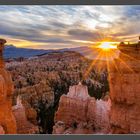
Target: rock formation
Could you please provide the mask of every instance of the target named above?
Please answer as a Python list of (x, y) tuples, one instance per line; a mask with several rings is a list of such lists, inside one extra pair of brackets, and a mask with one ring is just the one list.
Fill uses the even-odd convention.
[[(26, 114), (27, 119), (31, 122), (36, 125), (36, 120), (39, 126), (40, 133), (52, 133), (52, 127), (54, 123), (54, 114), (58, 107), (60, 96), (69, 92), (69, 86), (77, 84), (82, 79), (85, 72), (89, 67), (93, 61), (87, 59), (83, 56), (78, 53), (74, 52), (65, 52), (50, 53), (33, 58), (26, 58), (22, 60), (22, 62), (18, 59), (11, 59), (7, 60), (6, 67), (11, 73), (15, 88), (14, 92), (13, 101), (13, 105), (16, 105), (16, 100), (18, 95), (20, 95), (22, 99), (22, 103), (25, 108)], [(98, 99), (99, 99), (105, 96), (108, 90), (107, 71), (105, 70), (100, 73), (94, 68), (92, 68), (87, 78), (84, 83), (88, 87), (89, 95)], [(34, 112), (35, 114), (34, 108), (37, 113), (37, 120), (35, 117)]]
[(55, 115), (55, 124), (53, 128), (53, 133), (56, 134), (83, 134), (102, 133), (108, 133), (109, 131), (110, 126), (109, 125), (109, 116), (110, 104), (108, 104), (108, 102), (101, 100), (96, 101), (95, 98), (89, 96), (87, 86), (81, 85), (81, 83), (78, 84), (80, 85), (71, 86), (67, 95), (62, 95), (59, 102), (59, 106), (58, 110)]
[[(36, 126), (27, 119), (26, 111), (24, 105), (23, 107), (22, 100), (21, 101), (20, 96), (18, 96), (17, 101), (17, 105), (13, 106), (13, 112), (16, 119), (17, 127), (17, 133), (20, 134), (34, 134), (39, 132), (38, 127), (39, 126)], [(30, 118), (33, 118), (32, 115), (32, 113), (34, 117), (35, 116), (36, 119), (36, 112), (34, 112), (31, 110), (29, 114), (30, 116), (31, 114)]]
[(135, 134), (136, 133), (140, 133), (140, 44), (130, 44), (126, 45), (122, 42), (118, 47), (120, 50), (120, 55), (118, 59), (114, 60), (115, 64), (116, 65), (110, 65), (109, 79), (110, 81), (110, 94), (112, 103), (111, 112), (111, 125), (112, 133), (119, 134), (123, 134), (123, 133), (127, 134), (131, 133)]
[(6, 42), (5, 40), (1, 39), (0, 40), (0, 134), (15, 134), (16, 132), (16, 122), (12, 112), (12, 99), (11, 99), (13, 91), (13, 85), (11, 77), (9, 72), (7, 71), (6, 70), (4, 66), (4, 62), (2, 54), (3, 54), (4, 45)]
[(5, 134), (5, 132), (2, 126), (0, 124), (0, 134)]

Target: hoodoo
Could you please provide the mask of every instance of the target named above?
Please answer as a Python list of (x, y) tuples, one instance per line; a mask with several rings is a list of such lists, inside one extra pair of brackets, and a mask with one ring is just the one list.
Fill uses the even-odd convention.
[(39, 131), (38, 127), (29, 121), (27, 117), (25, 108), (23, 104), (22, 105), (22, 101), (19, 95), (17, 98), (17, 103), (16, 105), (12, 107), (13, 113), (15, 117), (17, 125), (17, 133), (20, 134), (34, 134), (39, 133)]
[(109, 133), (110, 130), (109, 117), (110, 106), (109, 101), (98, 100), (96, 101), (94, 97), (91, 97), (89, 96), (87, 86), (85, 86), (80, 83), (78, 85), (70, 86), (69, 91), (67, 95), (62, 95), (60, 99), (59, 106), (58, 110), (55, 115), (55, 124), (53, 128), (53, 133), (56, 134), (82, 134)]
[(2, 39), (0, 39), (0, 134), (15, 134), (16, 132), (16, 122), (14, 116), (12, 112), (12, 94), (14, 89), (13, 86), (12, 80), (9, 72), (5, 69), (4, 64), (3, 55), (4, 45), (6, 42), (6, 40)]
[(112, 103), (111, 112), (111, 125), (112, 133), (117, 133), (121, 134), (123, 133), (127, 134), (134, 133), (140, 133), (140, 83), (140, 40), (138, 43), (132, 44), (126, 44), (122, 42), (119, 46), (118, 44), (118, 49), (120, 50), (120, 54), (118, 58), (119, 59), (113, 60), (115, 61), (115, 65), (111, 65), (109, 73), (110, 89), (110, 94)]

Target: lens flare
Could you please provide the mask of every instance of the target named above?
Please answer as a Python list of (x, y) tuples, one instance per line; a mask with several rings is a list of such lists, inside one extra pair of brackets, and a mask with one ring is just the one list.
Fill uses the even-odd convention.
[(102, 42), (100, 46), (99, 44), (99, 48), (103, 49), (103, 50), (107, 51), (111, 49), (117, 49), (117, 46), (113, 45), (112, 42)]

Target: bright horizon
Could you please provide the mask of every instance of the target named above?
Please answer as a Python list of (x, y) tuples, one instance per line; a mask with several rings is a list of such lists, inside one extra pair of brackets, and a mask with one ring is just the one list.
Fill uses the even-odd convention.
[(117, 42), (126, 41), (134, 42), (138, 40), (139, 33), (139, 29), (140, 21), (138, 20), (140, 17), (139, 12), (140, 14), (140, 6), (9, 6), (0, 6), (0, 20), (1, 20), (0, 24), (1, 28), (0, 33), (0, 38), (4, 38), (7, 40), (7, 44), (11, 44), (17, 47), (25, 48), (44, 49), (55, 49), (70, 48), (84, 46), (95, 46), (100, 42), (104, 42), (106, 39), (109, 42)]

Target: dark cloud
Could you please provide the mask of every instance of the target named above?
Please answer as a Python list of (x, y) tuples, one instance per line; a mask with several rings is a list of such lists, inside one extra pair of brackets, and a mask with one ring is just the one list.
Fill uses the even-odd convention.
[(1, 29), (0, 30), (0, 34), (2, 35), (6, 35), (17, 38), (28, 40), (30, 40), (30, 38), (37, 38), (41, 36), (40, 32), (38, 30), (32, 29), (28, 28), (30, 29), (22, 28), (15, 28), (17, 27), (13, 28), (11, 26), (7, 26), (9, 25), (7, 24), (2, 25), (4, 24), (0, 24)]
[(55, 27), (56, 28), (65, 28), (69, 25), (66, 25), (66, 24), (55, 21), (53, 21), (49, 22), (50, 25)]
[(91, 18), (99, 20), (100, 14), (96, 12), (97, 13), (93, 12), (95, 13), (90, 13), (90, 12), (86, 10), (85, 12), (85, 16), (89, 18)]
[(72, 29), (68, 31), (68, 34), (72, 36), (76, 39), (84, 40), (93, 41), (98, 40), (100, 38), (100, 34), (98, 32), (94, 32), (81, 29)]
[(45, 38), (33, 38), (29, 40), (32, 41), (45, 43), (56, 43), (67, 44), (72, 43), (74, 42), (65, 38), (63, 39), (64, 38), (50, 37), (48, 35), (48, 39), (47, 37)]
[(64, 36), (64, 38), (62, 38), (55, 36), (50, 35), (46, 35), (40, 34), (42, 33), (38, 30), (34, 29), (18, 28), (10, 28), (10, 26), (0, 24), (1, 29), (0, 32), (1, 35), (7, 35), (12, 37), (13, 38), (21, 39), (24, 40), (37, 42), (48, 43), (72, 43), (72, 41), (71, 40), (67, 40)]

